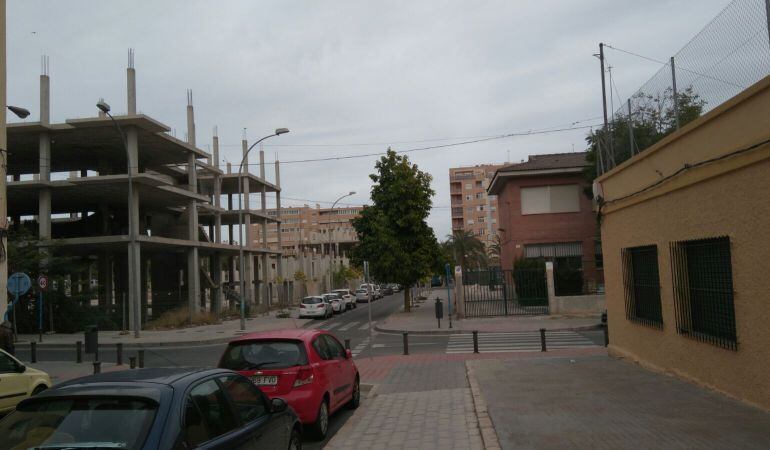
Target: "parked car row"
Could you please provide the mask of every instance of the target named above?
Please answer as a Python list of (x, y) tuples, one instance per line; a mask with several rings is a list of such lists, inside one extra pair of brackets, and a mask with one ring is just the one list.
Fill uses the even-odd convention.
[[(123, 449), (301, 449), (303, 432), (322, 440), (327, 435), (330, 415), (344, 407), (357, 408), (360, 402), (360, 376), (349, 349), (345, 349), (337, 338), (327, 331), (299, 329), (246, 334), (230, 342), (224, 351), (216, 368), (201, 369), (179, 368), (158, 368), (116, 371), (71, 380), (49, 389), (51, 380), (4, 353), (0, 353), (0, 362), (6, 361), (13, 375), (29, 372), (23, 392), (19, 390), (20, 401), (13, 411), (0, 421), (0, 449), (72, 449), (76, 448)], [(3, 372), (0, 396), (4, 395), (10, 376)]]
[(346, 311), (357, 307), (356, 300), (353, 294), (347, 289), (338, 289), (333, 292), (315, 296), (309, 296), (302, 299), (299, 306), (299, 318), (327, 318), (331, 317), (336, 313), (342, 313)]

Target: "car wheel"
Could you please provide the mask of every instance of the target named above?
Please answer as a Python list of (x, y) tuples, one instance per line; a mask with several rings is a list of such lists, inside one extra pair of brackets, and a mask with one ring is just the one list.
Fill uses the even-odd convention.
[(296, 429), (292, 431), (290, 438), (288, 449), (291, 450), (301, 450), (302, 446), (302, 444), (301, 437), (299, 433)]
[(357, 375), (354, 383), (353, 390), (352, 398), (348, 404), (349, 409), (357, 409), (360, 404), (360, 384), (358, 375)]
[(329, 418), (327, 401), (323, 399), (319, 407), (319, 410), (317, 415), (316, 422), (312, 424), (311, 429), (312, 434), (316, 439), (321, 440), (325, 439), (328, 431), (328, 424)]
[(35, 387), (31, 395), (34, 396), (46, 390), (48, 388), (44, 385), (39, 385)]

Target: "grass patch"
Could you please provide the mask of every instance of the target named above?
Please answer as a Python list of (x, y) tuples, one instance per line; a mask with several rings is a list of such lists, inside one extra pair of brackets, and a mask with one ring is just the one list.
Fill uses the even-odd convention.
[(188, 308), (184, 307), (164, 312), (160, 317), (147, 323), (146, 329), (151, 330), (166, 330), (182, 328), (193, 326), (210, 325), (220, 323), (219, 319), (215, 314), (208, 312), (198, 312), (193, 315), (191, 324)]

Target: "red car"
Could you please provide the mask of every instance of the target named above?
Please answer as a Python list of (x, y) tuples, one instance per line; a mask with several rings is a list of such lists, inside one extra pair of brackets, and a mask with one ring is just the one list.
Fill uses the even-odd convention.
[(284, 399), (294, 410), (303, 424), (309, 427), (316, 438), (322, 439), (327, 435), (329, 416), (343, 406), (356, 408), (360, 401), (360, 390), (359, 375), (351, 354), (333, 335), (323, 330), (305, 330), (299, 329), (262, 332), (246, 334), (230, 342), (219, 362), (219, 367), (234, 370), (247, 377), (269, 397)]

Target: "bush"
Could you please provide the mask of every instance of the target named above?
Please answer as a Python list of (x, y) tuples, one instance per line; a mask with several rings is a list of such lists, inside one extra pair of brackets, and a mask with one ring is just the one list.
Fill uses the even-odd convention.
[(192, 318), (192, 323), (190, 322), (189, 309), (186, 307), (165, 311), (160, 317), (147, 323), (145, 329), (152, 330), (164, 330), (182, 328), (190, 326), (195, 326), (216, 324), (220, 322), (217, 316), (209, 312), (196, 312)]

